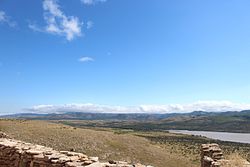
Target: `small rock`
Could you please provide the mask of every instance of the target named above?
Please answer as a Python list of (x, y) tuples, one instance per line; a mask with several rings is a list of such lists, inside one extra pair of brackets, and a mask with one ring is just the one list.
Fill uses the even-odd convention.
[(90, 160), (94, 162), (96, 162), (100, 159), (97, 157), (89, 157), (89, 161)]

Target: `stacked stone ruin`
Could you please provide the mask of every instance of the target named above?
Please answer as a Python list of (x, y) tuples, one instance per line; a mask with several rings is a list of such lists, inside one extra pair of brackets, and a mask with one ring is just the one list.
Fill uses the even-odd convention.
[(56, 151), (51, 148), (45, 147), (40, 145), (36, 145), (29, 143), (27, 143), (9, 138), (6, 134), (0, 132), (0, 167), (84, 167), (82, 166), (89, 167), (153, 167), (151, 166), (147, 166), (139, 164), (134, 164), (132, 165), (122, 161), (111, 161), (103, 163), (99, 162), (98, 157), (89, 157), (85, 154), (67, 151)]
[(214, 143), (215, 144), (202, 144), (201, 149), (201, 167), (220, 167), (221, 165), (221, 161), (225, 161), (223, 155), (222, 151), (219, 147), (219, 145)]
[[(224, 159), (223, 153), (218, 144), (212, 143), (214, 144), (202, 144), (201, 149), (201, 167), (217, 167), (230, 166), (234, 167), (234, 165), (232, 165), (232, 161)], [(248, 161), (244, 161), (241, 167), (250, 167), (250, 163)]]

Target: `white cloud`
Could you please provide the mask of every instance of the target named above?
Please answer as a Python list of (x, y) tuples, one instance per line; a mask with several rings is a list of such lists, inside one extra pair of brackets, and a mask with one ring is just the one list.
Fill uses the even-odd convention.
[(6, 16), (5, 12), (1, 11), (0, 12), (0, 22), (5, 21), (6, 20)]
[(95, 61), (94, 60), (94, 59), (90, 57), (80, 57), (82, 58), (78, 59), (78, 61), (83, 62)]
[(53, 105), (39, 105), (26, 109), (30, 112), (39, 113), (54, 113), (77, 112), (84, 112), (111, 113), (183, 113), (195, 111), (216, 112), (234, 111), (238, 111), (250, 109), (250, 104), (232, 103), (233, 102), (223, 101), (200, 101), (195, 103), (187, 104), (180, 104), (158, 105), (145, 105), (130, 107), (121, 106), (117, 106), (101, 105), (88, 103), (86, 104), (75, 104)]
[(108, 0), (81, 0), (82, 3), (86, 5), (93, 5), (100, 2), (105, 2)]
[(29, 24), (29, 28), (30, 28), (35, 31), (51, 33), (56, 35), (65, 36), (68, 41), (70, 41), (77, 37), (81, 36), (82, 34), (82, 27), (83, 23), (79, 21), (78, 17), (72, 16), (66, 16), (60, 8), (60, 7), (57, 2), (57, 0), (44, 0), (43, 3), (44, 15), (44, 19), (46, 22), (46, 26), (42, 28), (34, 24)]
[(9, 25), (11, 27), (15, 27), (17, 25), (16, 22), (12, 21), (10, 17), (6, 15), (7, 14), (3, 11), (0, 11), (0, 23), (5, 23)]
[(29, 23), (28, 26), (28, 27), (34, 31), (42, 32), (46, 32), (41, 28), (37, 26), (37, 25), (33, 23)]
[(87, 29), (91, 29), (92, 28), (94, 24), (93, 21), (88, 21), (87, 24)]

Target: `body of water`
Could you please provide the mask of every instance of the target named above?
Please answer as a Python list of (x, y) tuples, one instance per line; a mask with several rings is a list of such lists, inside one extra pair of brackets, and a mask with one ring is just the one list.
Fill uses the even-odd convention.
[(167, 130), (171, 133), (176, 133), (192, 135), (197, 135), (204, 136), (208, 138), (221, 140), (224, 141), (229, 141), (233, 142), (246, 143), (250, 144), (250, 133), (237, 133), (221, 132), (203, 131), (197, 131), (179, 130)]

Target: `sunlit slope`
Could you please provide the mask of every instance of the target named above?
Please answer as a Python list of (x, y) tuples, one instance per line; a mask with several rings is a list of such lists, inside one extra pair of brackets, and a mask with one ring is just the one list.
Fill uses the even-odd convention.
[(5, 132), (15, 139), (19, 139), (28, 142), (44, 145), (59, 150), (72, 150), (85, 153), (91, 156), (97, 156), (104, 160), (123, 160), (136, 162), (140, 162), (144, 164), (150, 164), (156, 167), (175, 167), (179, 166), (186, 167), (198, 166), (197, 162), (193, 164), (188, 159), (177, 154), (169, 151), (165, 148), (161, 148), (160, 146), (151, 144), (150, 141), (142, 137), (138, 137), (131, 134), (116, 134), (112, 132), (106, 131), (99, 131), (87, 129), (74, 128), (66, 125), (56, 124), (40, 121), (4, 120), (0, 120), (0, 130)]

